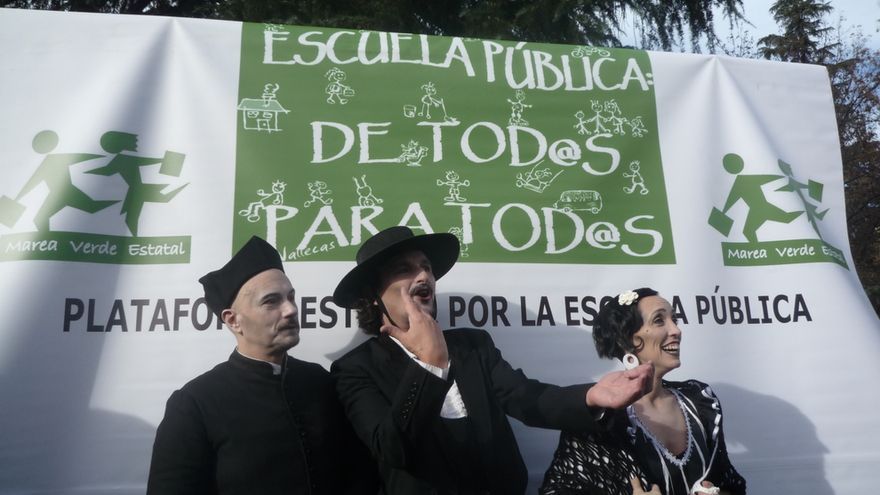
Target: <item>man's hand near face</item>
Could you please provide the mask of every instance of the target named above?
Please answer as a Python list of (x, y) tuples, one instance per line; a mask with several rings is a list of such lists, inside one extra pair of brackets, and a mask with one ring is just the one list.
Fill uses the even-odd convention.
[(449, 365), (448, 351), (443, 333), (435, 319), (413, 301), (413, 296), (408, 293), (406, 287), (401, 287), (401, 299), (404, 305), (409, 325), (408, 329), (402, 329), (394, 325), (384, 316), (381, 331), (396, 339), (403, 344), (405, 348), (415, 355), (422, 362), (441, 368), (445, 368)]

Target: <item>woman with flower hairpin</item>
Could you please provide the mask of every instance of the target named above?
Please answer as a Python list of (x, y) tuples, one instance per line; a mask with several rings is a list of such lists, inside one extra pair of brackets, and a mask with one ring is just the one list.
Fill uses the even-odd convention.
[(725, 446), (720, 403), (708, 385), (695, 380), (676, 382), (663, 380), (664, 376), (681, 365), (680, 353), (681, 333), (670, 304), (651, 288), (623, 292), (600, 309), (593, 330), (594, 343), (599, 357), (620, 359), (627, 367), (650, 361), (655, 368), (653, 389), (625, 410), (607, 411), (607, 431), (592, 434), (564, 431), (539, 493), (543, 495), (578, 494), (641, 494), (686, 495), (706, 493), (738, 495), (746, 493), (746, 483), (730, 462)]

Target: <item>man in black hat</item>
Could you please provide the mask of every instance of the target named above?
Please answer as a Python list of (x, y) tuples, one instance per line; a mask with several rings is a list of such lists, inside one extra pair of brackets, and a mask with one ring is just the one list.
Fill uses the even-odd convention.
[(358, 323), (365, 332), (374, 336), (332, 364), (331, 373), (336, 380), (338, 393), (356, 433), (370, 449), (379, 466), (386, 494), (523, 494), (526, 488), (528, 474), (506, 415), (514, 417), (531, 426), (579, 431), (595, 430), (605, 408), (621, 408), (637, 400), (650, 385), (653, 368), (647, 364), (625, 372), (608, 373), (597, 384), (560, 387), (529, 379), (519, 370), (513, 369), (503, 358), (486, 331), (475, 329), (441, 330), (436, 320), (435, 281), (448, 272), (457, 260), (460, 246), (456, 237), (445, 233), (415, 236), (408, 227), (391, 227), (366, 240), (357, 254), (357, 266), (344, 277), (333, 294), (338, 306), (357, 309)]
[(365, 449), (357, 441), (343, 415), (328, 372), (318, 365), (293, 358), (286, 352), (299, 342), (298, 311), (293, 287), (285, 274), (279, 253), (263, 239), (252, 237), (225, 266), (200, 278), (208, 306), (234, 334), (238, 345), (228, 360), (189, 382), (170, 396), (165, 415), (157, 430), (147, 488), (147, 494), (307, 494), (376, 493), (375, 467)]

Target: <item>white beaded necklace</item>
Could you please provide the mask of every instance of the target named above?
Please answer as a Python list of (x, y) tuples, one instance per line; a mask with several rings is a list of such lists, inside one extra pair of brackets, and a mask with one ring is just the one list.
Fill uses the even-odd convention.
[(665, 458), (674, 465), (680, 468), (687, 463), (693, 451), (694, 440), (689, 419), (680, 392), (674, 389), (669, 389), (675, 397), (685, 421), (687, 437), (687, 446), (685, 451), (680, 458), (675, 455), (666, 448), (651, 432), (640, 420), (634, 409), (633, 405), (628, 406), (626, 410), (631, 424), (637, 426), (651, 442), (656, 450)]

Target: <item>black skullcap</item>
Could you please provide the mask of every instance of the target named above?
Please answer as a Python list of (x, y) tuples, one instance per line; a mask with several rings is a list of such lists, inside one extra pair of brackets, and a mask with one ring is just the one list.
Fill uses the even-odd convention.
[(210, 309), (220, 318), (222, 311), (230, 307), (241, 287), (254, 276), (266, 270), (275, 269), (283, 270), (282, 260), (276, 249), (260, 237), (254, 236), (221, 268), (208, 273), (199, 279), (204, 288), (206, 301)]

